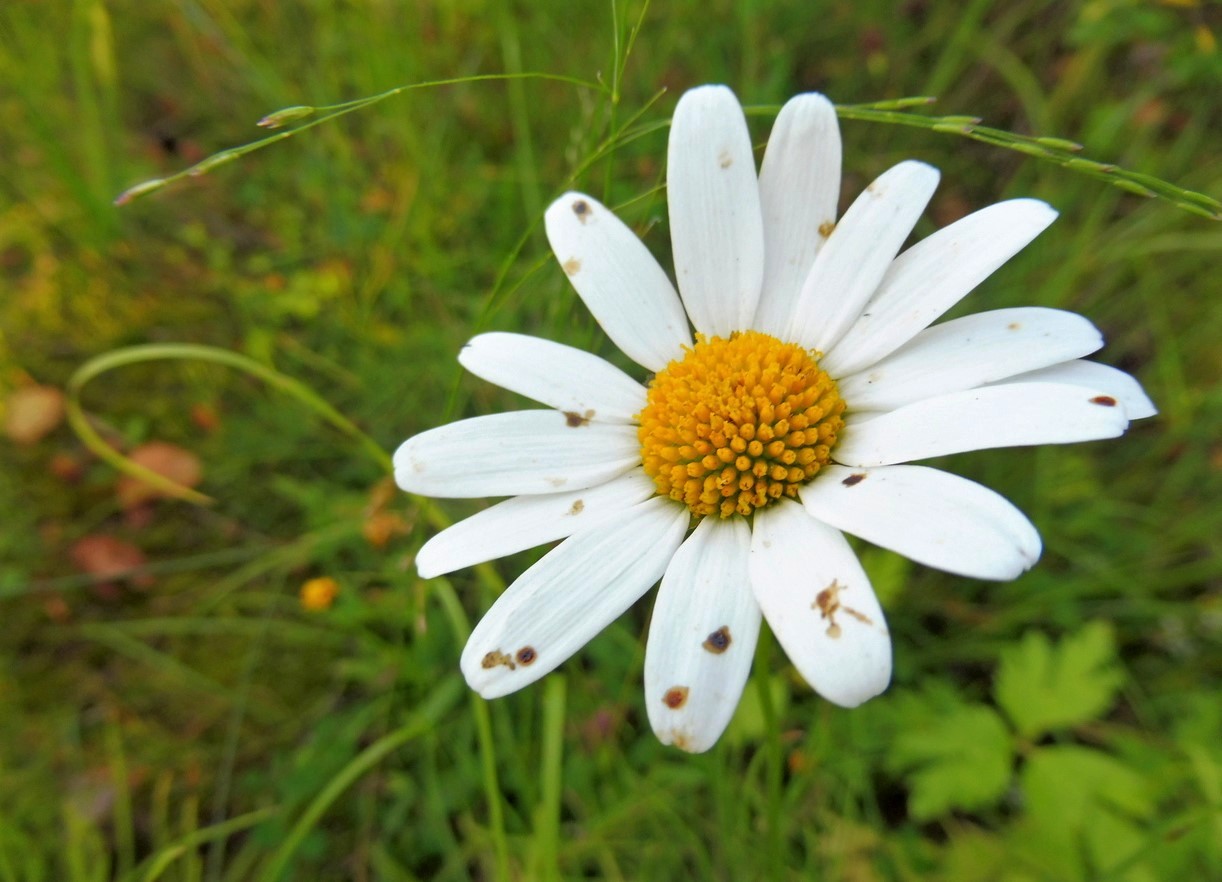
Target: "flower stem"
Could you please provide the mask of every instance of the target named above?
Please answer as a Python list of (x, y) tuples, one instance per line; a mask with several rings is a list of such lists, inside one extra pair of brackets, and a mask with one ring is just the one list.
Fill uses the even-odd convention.
[(781, 827), (782, 753), (778, 716), (770, 684), (770, 661), (773, 654), (773, 636), (767, 628), (762, 628), (757, 646), (753, 677), (757, 691), (764, 723), (765, 739), (765, 758), (766, 830), (767, 846), (765, 850), (769, 864), (766, 879), (781, 879)]
[[(510, 882), (508, 845), (501, 791), (498, 778), (496, 743), (487, 702), (473, 691), (470, 695), (470, 703), (476, 726), (486, 800), (488, 804), (490, 834), (492, 839), (496, 864), (495, 878), (500, 882)], [(470, 633), (470, 624), (462, 605), (452, 584), (448, 579), (440, 577), (432, 580), (433, 590), (450, 622), (459, 643), (465, 643)]]
[(560, 881), (559, 856), (561, 796), (563, 781), (563, 757), (566, 692), (566, 680), (563, 674), (554, 673), (546, 679), (543, 706), (543, 749), (541, 767), (541, 785), (542, 795), (536, 821), (539, 870), (538, 879)]

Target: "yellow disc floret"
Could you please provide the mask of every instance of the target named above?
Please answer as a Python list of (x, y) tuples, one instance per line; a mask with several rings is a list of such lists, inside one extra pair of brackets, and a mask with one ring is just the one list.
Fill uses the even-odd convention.
[(819, 366), (815, 354), (762, 333), (751, 331), (732, 334), (729, 339), (697, 337), (697, 343), (655, 376), (649, 386), (646, 406), (639, 416), (643, 466), (660, 493), (688, 505), (695, 516), (739, 514), (745, 516), (783, 496), (791, 497), (830, 460), (830, 451), (843, 427), (844, 404), (832, 379)]

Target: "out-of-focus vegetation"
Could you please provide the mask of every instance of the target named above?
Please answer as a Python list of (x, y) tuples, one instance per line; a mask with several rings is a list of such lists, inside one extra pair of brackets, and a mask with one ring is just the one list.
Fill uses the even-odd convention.
[[(858, 711), (835, 709), (798, 682), (779, 651), (765, 657), (730, 732), (711, 754), (691, 758), (654, 742), (640, 699), (644, 603), (543, 684), (486, 706), (466, 694), (456, 671), (463, 629), (537, 552), (431, 584), (416, 579), (411, 557), (440, 520), (475, 511), (475, 502), (421, 509), (391, 488), (378, 455), (336, 424), (348, 419), (384, 448), (453, 417), (519, 406), (508, 394), (462, 375), (453, 356), (478, 329), (522, 330), (613, 354), (552, 261), (538, 225), (542, 209), (607, 137), (633, 119), (664, 122), (679, 91), (702, 82), (728, 82), (747, 104), (772, 105), (814, 88), (844, 103), (937, 94), (936, 112), (973, 115), (1005, 129), (1076, 139), (1089, 155), (1215, 195), (1222, 193), (1222, 63), (1217, 6), (1185, 0), (795, 3), (778, 1), (634, 4), (201, 0), (154, 4), (75, 0), (8, 0), (0, 6), (0, 500), (0, 880), (528, 879), (1160, 880), (1222, 877), (1222, 632), (1218, 266), (1222, 226), (1059, 168), (947, 134), (846, 121), (846, 197), (896, 160), (917, 156), (942, 168), (944, 180), (918, 235), (1005, 196), (1035, 195), (1063, 213), (1052, 229), (971, 296), (972, 309), (1039, 303), (1086, 313), (1110, 341), (1101, 358), (1139, 376), (1163, 412), (1118, 442), (958, 456), (954, 467), (1007, 494), (1031, 515), (1046, 540), (1043, 562), (1015, 583), (995, 585), (946, 576), (868, 547), (862, 553), (887, 610), (896, 648), (895, 685)], [(410, 92), (116, 209), (120, 191), (260, 136), (254, 122), (277, 107), (332, 104), (422, 80), (531, 70), (596, 82), (604, 89), (538, 80), (472, 83)], [(665, 258), (664, 130), (622, 144), (575, 181), (623, 211)], [(214, 346), (246, 358), (236, 369), (173, 348), (141, 351), (82, 386), (83, 421), (114, 449), (207, 495), (204, 504), (165, 498), (99, 460), (63, 420), (64, 393), (82, 364), (137, 344)], [(752, 117), (761, 144), (769, 120)]]

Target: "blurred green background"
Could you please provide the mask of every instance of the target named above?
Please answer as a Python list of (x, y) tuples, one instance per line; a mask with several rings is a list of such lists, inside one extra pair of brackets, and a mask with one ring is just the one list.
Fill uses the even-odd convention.
[[(464, 501), (423, 509), (391, 488), (377, 456), (318, 412), (324, 401), (389, 451), (406, 436), (454, 418), (523, 405), (458, 370), (455, 352), (478, 329), (529, 331), (616, 357), (550, 257), (539, 224), (543, 207), (571, 182), (617, 206), (667, 265), (663, 124), (683, 88), (727, 82), (747, 105), (776, 106), (798, 91), (821, 90), (841, 104), (936, 94), (935, 113), (973, 115), (1012, 131), (1074, 138), (1089, 156), (1215, 195), (1222, 193), (1222, 17), (1217, 4), (1144, 0), (797, 3), (776, 0), (634, 3), (201, 0), (5, 0), (0, 14), (0, 512), (0, 880), (508, 879), (1149, 880), (1222, 878), (1222, 634), (1219, 394), (1218, 224), (1043, 162), (945, 133), (845, 120), (845, 202), (894, 161), (921, 157), (944, 171), (918, 236), (1005, 196), (1038, 196), (1062, 212), (1054, 227), (971, 296), (970, 310), (1025, 304), (1065, 307), (1088, 315), (1109, 339), (1100, 359), (1136, 374), (1162, 411), (1117, 442), (958, 456), (952, 467), (1008, 495), (1034, 519), (1046, 542), (1042, 563), (1013, 584), (953, 578), (862, 547), (893, 632), (897, 667), (890, 692), (850, 712), (816, 698), (775, 651), (763, 655), (731, 731), (711, 753), (694, 758), (655, 743), (640, 703), (645, 601), (544, 683), (488, 705), (468, 695), (456, 671), (463, 631), (538, 551), (424, 584), (414, 574), (412, 554), (440, 523), (478, 508)], [(260, 136), (255, 121), (281, 106), (333, 104), (423, 80), (536, 71), (603, 84), (601, 88), (529, 79), (436, 87), (398, 96), (117, 208), (118, 192)], [(245, 368), (136, 354), (80, 391), (87, 424), (115, 449), (198, 487), (210, 503), (158, 498), (95, 456), (62, 419), (63, 391), (92, 358), (145, 344), (208, 344), (246, 356)], [(755, 142), (765, 142), (771, 114), (752, 116)], [(641, 132), (589, 164), (612, 135)]]

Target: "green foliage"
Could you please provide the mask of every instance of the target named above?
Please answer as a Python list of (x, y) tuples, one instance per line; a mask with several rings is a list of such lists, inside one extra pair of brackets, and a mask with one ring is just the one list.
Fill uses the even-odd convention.
[[(1043, 747), (1031, 755), (1022, 771), (1021, 780), (1026, 820), (1014, 837), (1028, 861), (1046, 874), (1065, 879), (1088, 879), (1097, 873), (1106, 873), (1126, 864), (1143, 849), (1142, 821), (1148, 820), (1156, 809), (1149, 795), (1150, 784), (1140, 773), (1101, 751), (1073, 745)], [(1117, 876), (1123, 879), (1156, 879), (1149, 866), (1139, 867)]]
[[(957, 882), (1222, 878), (1222, 705), (1217, 701), (1220, 496), (1216, 266), (1222, 227), (1105, 183), (1163, 180), (1216, 197), (1222, 190), (1217, 28), (1201, 3), (1077, 2), (795, 4), (784, 0), (671, 4), (227, 2), (127, 5), (95, 0), (0, 3), (0, 400), (31, 381), (74, 393), (73, 421), (29, 446), (0, 441), (0, 882), (522, 878), (951, 880)], [(472, 334), (492, 329), (532, 332), (618, 358), (554, 265), (539, 225), (539, 207), (571, 185), (611, 203), (665, 257), (664, 128), (679, 91), (712, 80), (729, 83), (749, 106), (754, 140), (763, 144), (774, 107), (798, 90), (825, 90), (844, 110), (846, 198), (893, 162), (915, 156), (941, 167), (944, 179), (917, 236), (1002, 197), (1042, 197), (1062, 212), (1058, 224), (971, 295), (970, 310), (1031, 303), (1086, 312), (1109, 340), (1097, 358), (1137, 374), (1163, 412), (1118, 443), (966, 455), (952, 464), (1027, 510), (1045, 538), (1044, 560), (1015, 583), (984, 585), (930, 571), (884, 550), (862, 548), (895, 641), (895, 686), (851, 712), (817, 699), (764, 639), (755, 675), (727, 737), (709, 754), (692, 758), (655, 743), (639, 695), (648, 604), (640, 604), (544, 684), (490, 704), (469, 696), (454, 669), (471, 622), (539, 551), (424, 583), (411, 559), (427, 536), (479, 503), (409, 501), (385, 484), (386, 452), (408, 435), (456, 417), (521, 406), (520, 400), (462, 374), (453, 356)], [(99, 454), (170, 441), (202, 462), (201, 498), (122, 505), (117, 470)], [(123, 543), (144, 561), (106, 578), (73, 565), (74, 544), (97, 535)], [(305, 610), (297, 593), (314, 576), (334, 577), (340, 592), (329, 609)], [(164, 181), (204, 161), (206, 168), (115, 209), (114, 196), (140, 180)], [(280, 138), (263, 150), (208, 159), (261, 133)], [(907, 95), (938, 95), (933, 107), (886, 100)]]
[(895, 739), (888, 762), (894, 770), (907, 773), (906, 779), (911, 791), (908, 804), (909, 811), (915, 820), (925, 821), (959, 810), (970, 811), (990, 807), (1003, 795), (1011, 780), (1013, 759), (1010, 735), (1002, 719), (990, 707), (955, 705), (936, 709), (930, 702), (913, 699), (913, 712), (904, 715), (903, 727)]
[(1095, 719), (1110, 707), (1124, 678), (1123, 672), (1116, 667), (1112, 631), (1106, 623), (1096, 621), (1054, 646), (1043, 633), (1029, 631), (1019, 643), (1002, 651), (995, 689), (997, 701), (1023, 737), (1033, 738)]

